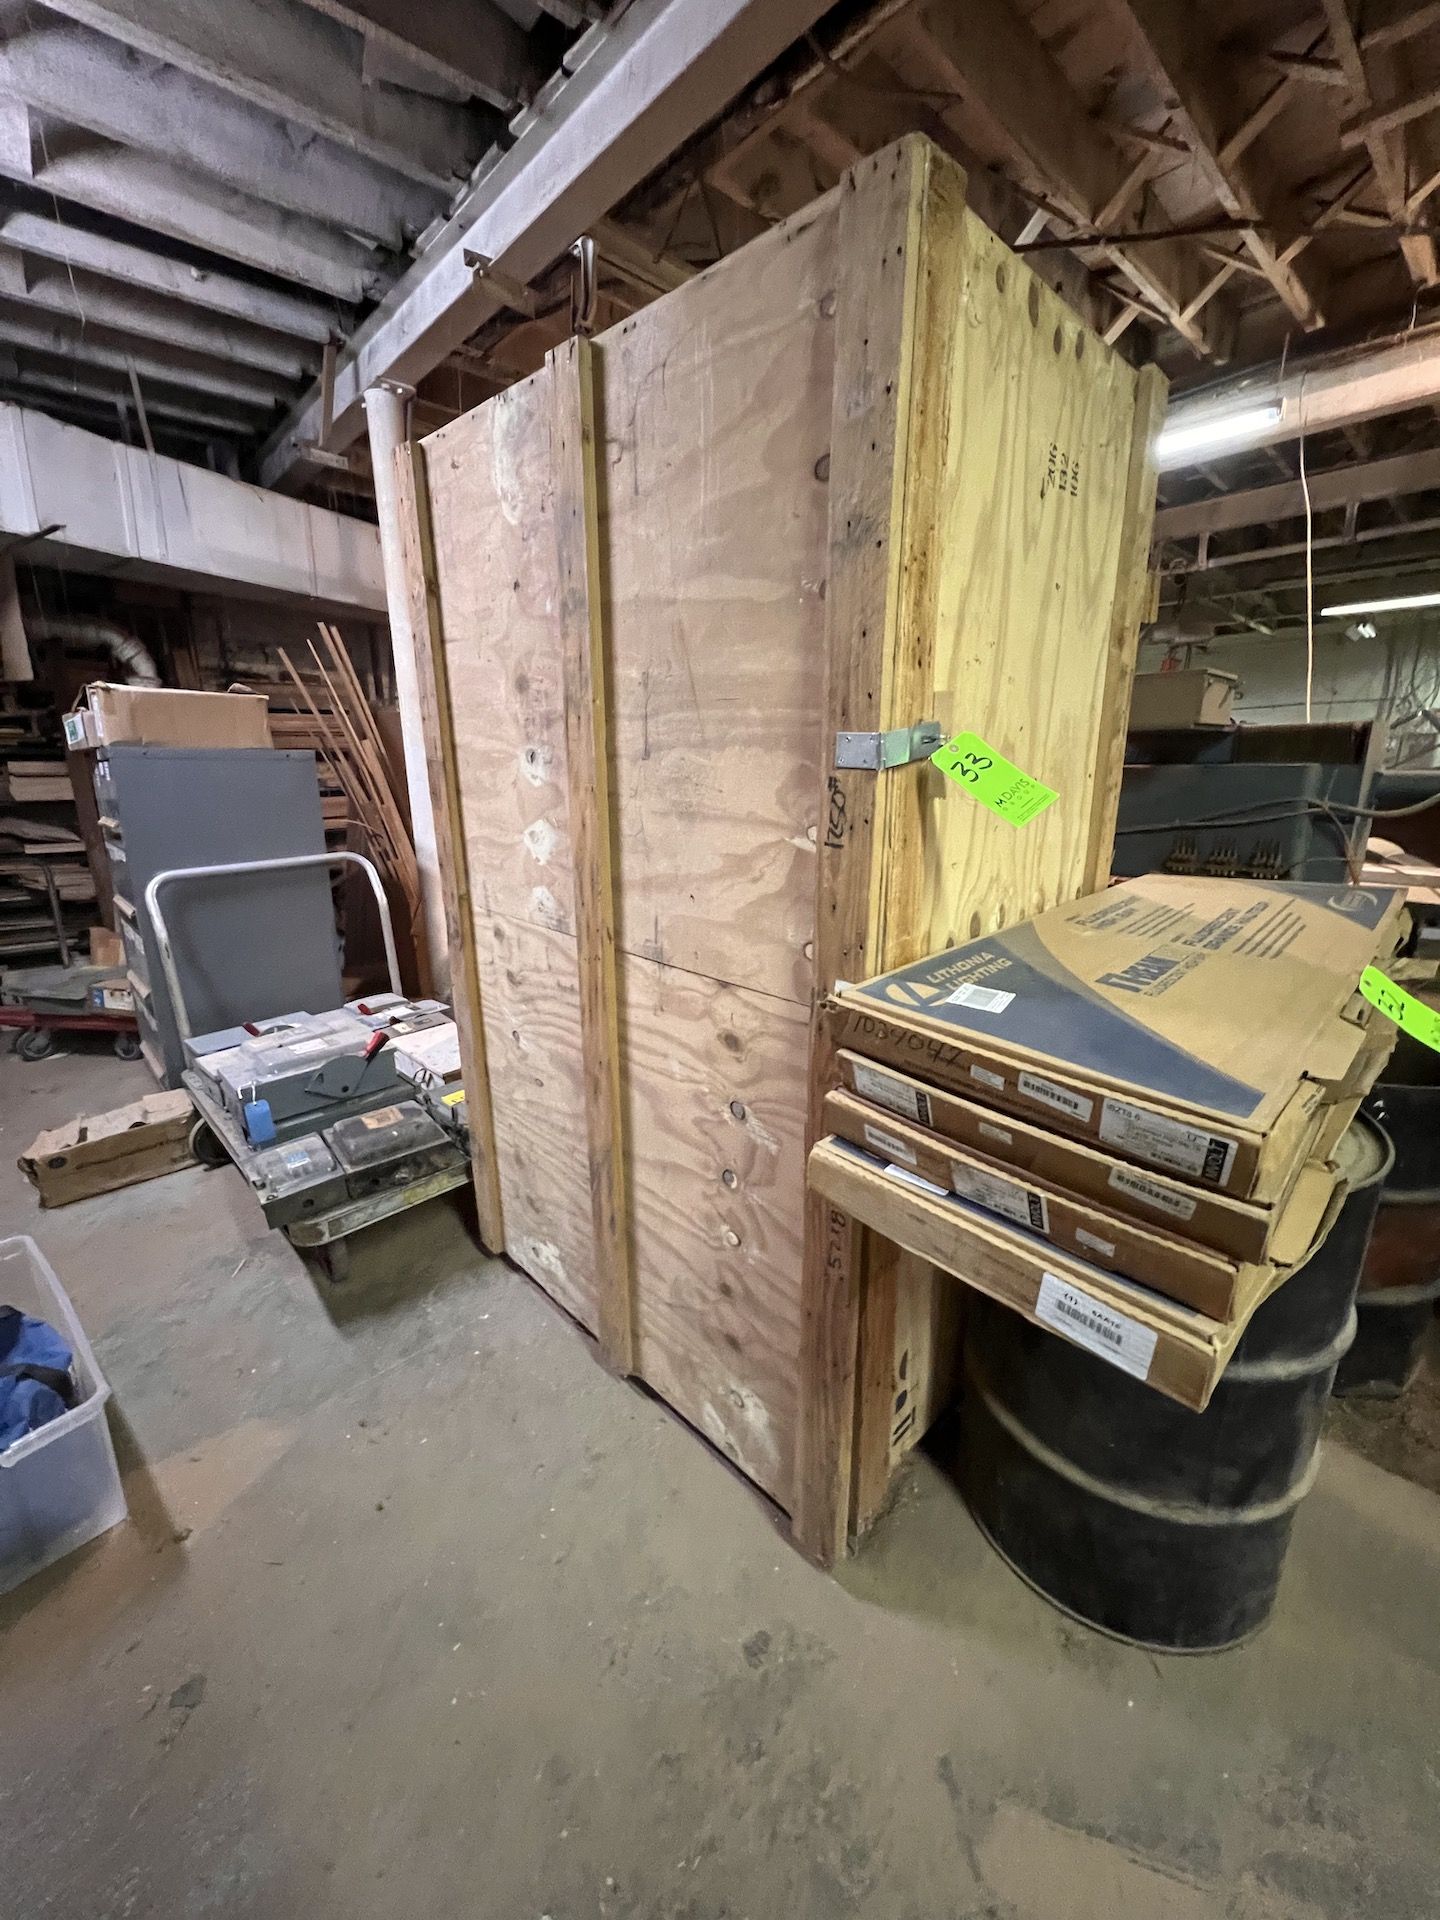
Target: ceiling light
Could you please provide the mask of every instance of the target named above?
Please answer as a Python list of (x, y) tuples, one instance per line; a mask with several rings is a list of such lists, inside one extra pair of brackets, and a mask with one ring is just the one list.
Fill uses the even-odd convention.
[(1350, 616), (1397, 611), (1435, 606), (1440, 606), (1440, 591), (1326, 606), (1321, 609), (1321, 618)]
[(1203, 454), (1257, 442), (1282, 419), (1283, 406), (1278, 402), (1213, 413), (1209, 417), (1176, 422), (1163, 427), (1156, 441), (1156, 460), (1161, 467), (1173, 466)]

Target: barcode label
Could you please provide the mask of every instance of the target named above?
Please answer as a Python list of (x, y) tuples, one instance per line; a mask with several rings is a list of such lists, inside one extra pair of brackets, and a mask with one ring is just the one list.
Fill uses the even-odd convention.
[(1158, 1338), (1156, 1331), (1104, 1304), (1085, 1291), (1047, 1272), (1043, 1275), (1035, 1310), (1037, 1320), (1141, 1381), (1147, 1378)]
[(1113, 1098), (1103, 1100), (1099, 1133), (1100, 1140), (1166, 1169), (1224, 1187), (1229, 1178), (1238, 1145), (1234, 1139), (1197, 1128)]
[(1087, 1097), (1035, 1075), (1023, 1073), (1018, 1076), (1017, 1085), (1020, 1092), (1032, 1101), (1068, 1115), (1078, 1121), (1088, 1123), (1093, 1113), (1093, 1101)]
[(1108, 1183), (1111, 1187), (1175, 1219), (1188, 1220), (1195, 1214), (1197, 1202), (1194, 1197), (1173, 1191), (1142, 1175), (1116, 1166), (1110, 1173)]
[(1014, 993), (992, 989), (970, 983), (963, 983), (948, 996), (947, 1003), (960, 1005), (985, 1013), (1002, 1013), (1015, 998)]
[(1005, 1086), (1005, 1081), (1003, 1076), (977, 1065), (972, 1065), (969, 1069), (970, 1077), (979, 1084), (986, 1086), (994, 1090), (1003, 1091)]
[(916, 1163), (916, 1155), (910, 1147), (896, 1136), (866, 1123), (863, 1128), (865, 1141), (878, 1153), (893, 1161), (899, 1161), (913, 1167)]
[(979, 1125), (979, 1134), (1007, 1147), (1013, 1146), (1013, 1135), (1008, 1131), (1000, 1127), (981, 1121)]
[(1031, 1191), (1019, 1183), (964, 1163), (951, 1162), (951, 1184), (955, 1193), (981, 1207), (1032, 1231), (1049, 1236), (1048, 1206), (1044, 1195)]
[(928, 1094), (885, 1072), (860, 1062), (854, 1062), (851, 1069), (854, 1090), (860, 1096), (871, 1100), (889, 1110), (927, 1126), (931, 1125), (931, 1110)]

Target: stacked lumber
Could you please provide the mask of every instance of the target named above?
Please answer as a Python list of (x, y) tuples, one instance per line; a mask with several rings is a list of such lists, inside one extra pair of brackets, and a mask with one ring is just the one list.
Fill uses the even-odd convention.
[(1393, 952), (1404, 899), (1398, 888), (1357, 891), (1153, 873), (836, 993), (826, 1010), (836, 1054), (836, 1083), (824, 1106), (829, 1136), (812, 1151), (808, 1176), (815, 1190), (897, 1243), (1195, 1408), (1204, 1407), (1252, 1312), (1316, 1250), (1344, 1197), (1335, 1150), (1393, 1046), (1396, 1030), (1357, 990), (1362, 971)]
[(418, 866), (408, 827), (402, 787), (386, 753), (378, 728), (338, 629), (319, 622), (320, 646), (309, 642), (313, 678), (302, 674), (283, 648), (279, 656), (297, 696), (299, 710), (291, 714), (271, 712), (272, 735), (278, 748), (314, 750), (321, 773), (322, 816), (328, 832), (356, 825), (363, 831), (365, 851), (377, 867), (413, 939), (422, 919)]
[(69, 804), (74, 798), (67, 765), (62, 759), (9, 759), (4, 765), (3, 780), (10, 802), (17, 805), (43, 803)]

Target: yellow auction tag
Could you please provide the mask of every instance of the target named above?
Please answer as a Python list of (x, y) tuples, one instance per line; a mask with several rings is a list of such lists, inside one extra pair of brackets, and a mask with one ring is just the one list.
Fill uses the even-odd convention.
[(1440, 1013), (1392, 982), (1376, 967), (1367, 967), (1361, 975), (1360, 990), (1365, 998), (1404, 1032), (1431, 1049), (1440, 1051)]
[(974, 732), (959, 733), (930, 756), (932, 764), (984, 806), (1013, 825), (1024, 825), (1057, 800), (1058, 792), (1028, 774), (992, 748)]

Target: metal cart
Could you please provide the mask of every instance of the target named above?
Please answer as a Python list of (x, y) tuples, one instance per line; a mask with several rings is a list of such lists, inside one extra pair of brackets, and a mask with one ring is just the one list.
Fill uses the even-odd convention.
[[(391, 914), (377, 870), (363, 855), (344, 851), (269, 860), (165, 870), (151, 877), (143, 897), (188, 1064), (181, 1081), (200, 1114), (191, 1133), (192, 1148), (203, 1165), (234, 1164), (253, 1189), (269, 1221), (332, 1282), (343, 1280), (349, 1268), (349, 1237), (360, 1230), (469, 1183), (468, 1154), (458, 1107), (441, 1108), (426, 1127), (395, 1125), (396, 1150), (366, 1182), (374, 1189), (358, 1193), (347, 1189), (344, 1173), (332, 1157), (331, 1144), (346, 1120), (368, 1125), (412, 1103), (382, 1104), (394, 1099), (393, 1090), (366, 1103), (354, 1054), (348, 1056), (352, 1072), (337, 1086), (326, 1065), (314, 1069), (315, 1107), (279, 1123), (266, 1145), (257, 1147), (224, 1104), (216, 1077), (204, 1066), (208, 1054), (218, 1059), (234, 1035), (194, 1036), (161, 904), (161, 893), (178, 883), (314, 867), (356, 866), (366, 875), (377, 903), (392, 993), (403, 1001)], [(278, 1188), (273, 1177), (275, 1153), (295, 1165), (294, 1175)]]
[(19, 1006), (0, 1006), (0, 1030), (11, 1029), (17, 1031), (12, 1050), (24, 1061), (33, 1062), (45, 1058), (54, 1050), (56, 1034), (69, 1031), (91, 1031), (108, 1033), (112, 1038), (112, 1049), (116, 1057), (127, 1062), (140, 1059), (141, 1051), (137, 1023), (133, 1014), (94, 1011), (81, 1014), (42, 1013)]

